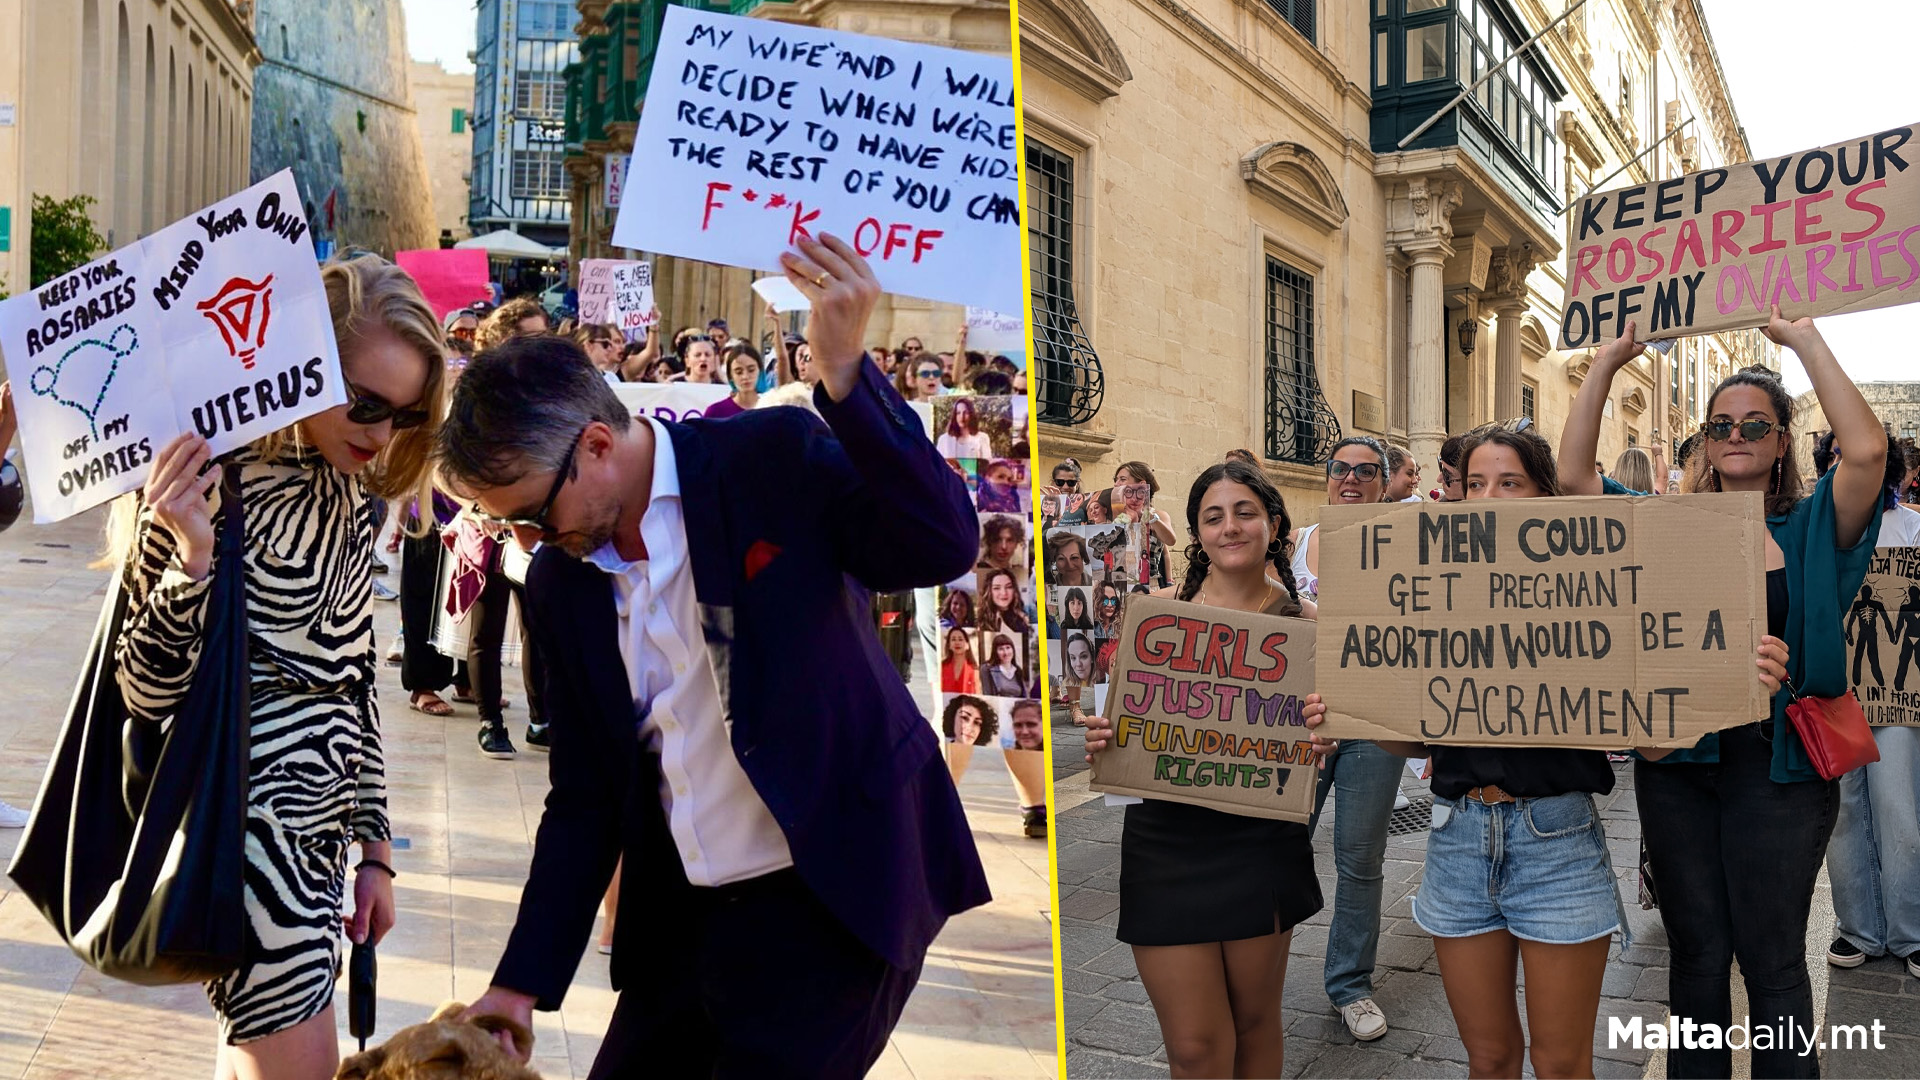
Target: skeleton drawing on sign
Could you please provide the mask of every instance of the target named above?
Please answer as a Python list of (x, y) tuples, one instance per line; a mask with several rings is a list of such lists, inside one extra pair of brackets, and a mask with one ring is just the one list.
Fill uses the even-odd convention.
[(1874, 594), (1870, 584), (1864, 583), (1849, 613), (1846, 629), (1849, 643), (1854, 646), (1852, 681), (1857, 685), (1861, 683), (1863, 658), (1871, 668), (1875, 684), (1884, 684), (1878, 651), (1879, 626), (1884, 625), (1889, 644), (1893, 641), (1894, 624), (1885, 606)]

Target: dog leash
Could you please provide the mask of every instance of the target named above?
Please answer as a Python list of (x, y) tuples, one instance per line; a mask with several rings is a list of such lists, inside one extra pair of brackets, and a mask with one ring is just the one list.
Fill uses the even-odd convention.
[(376, 998), (377, 964), (374, 946), (370, 942), (353, 944), (349, 965), (349, 1032), (357, 1039), (360, 1051), (365, 1051), (368, 1037), (373, 1034), (376, 1024)]

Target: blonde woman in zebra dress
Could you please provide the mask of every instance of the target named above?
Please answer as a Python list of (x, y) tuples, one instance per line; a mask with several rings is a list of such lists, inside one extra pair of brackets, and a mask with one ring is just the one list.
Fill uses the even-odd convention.
[[(245, 877), (248, 935), (240, 970), (206, 986), (221, 1028), (218, 1078), (327, 1078), (337, 1070), (338, 1053), (332, 994), (340, 964), (340, 935), (377, 942), (395, 920), (380, 727), (374, 697), (371, 567), (376, 528), (369, 496), (428, 501), (427, 449), (444, 412), (442, 347), (438, 322), (409, 275), (377, 257), (367, 256), (322, 267), (350, 401), (211, 462), (207, 441), (189, 432), (157, 454), (145, 489), (117, 506), (112, 535), (130, 605), (117, 647), (121, 688), (131, 714), (157, 722), (176, 711), (195, 675), (211, 578), (222, 472), (236, 470), (242, 499), (251, 696), (251, 758)], [(360, 845), (350, 914), (343, 908), (350, 848)]]

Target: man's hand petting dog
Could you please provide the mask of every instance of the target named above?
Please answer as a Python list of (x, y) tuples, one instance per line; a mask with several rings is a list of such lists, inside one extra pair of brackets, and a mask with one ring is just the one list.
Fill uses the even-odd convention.
[(538, 1074), (525, 1065), (534, 1043), (529, 1025), (496, 1014), (477, 1015), (457, 1001), (442, 1005), (428, 1022), (403, 1028), (378, 1047), (348, 1057), (336, 1072), (336, 1080), (541, 1080)]

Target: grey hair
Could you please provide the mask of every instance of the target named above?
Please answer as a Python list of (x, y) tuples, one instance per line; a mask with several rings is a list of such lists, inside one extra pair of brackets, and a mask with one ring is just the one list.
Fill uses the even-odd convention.
[(446, 421), (439, 430), (435, 456), (443, 476), (459, 487), (486, 489), (510, 486), (530, 474), (556, 470), (589, 424), (598, 421), (623, 434), (632, 420), (624, 404), (575, 343), (553, 334), (513, 338), (474, 358), (454, 386)]

